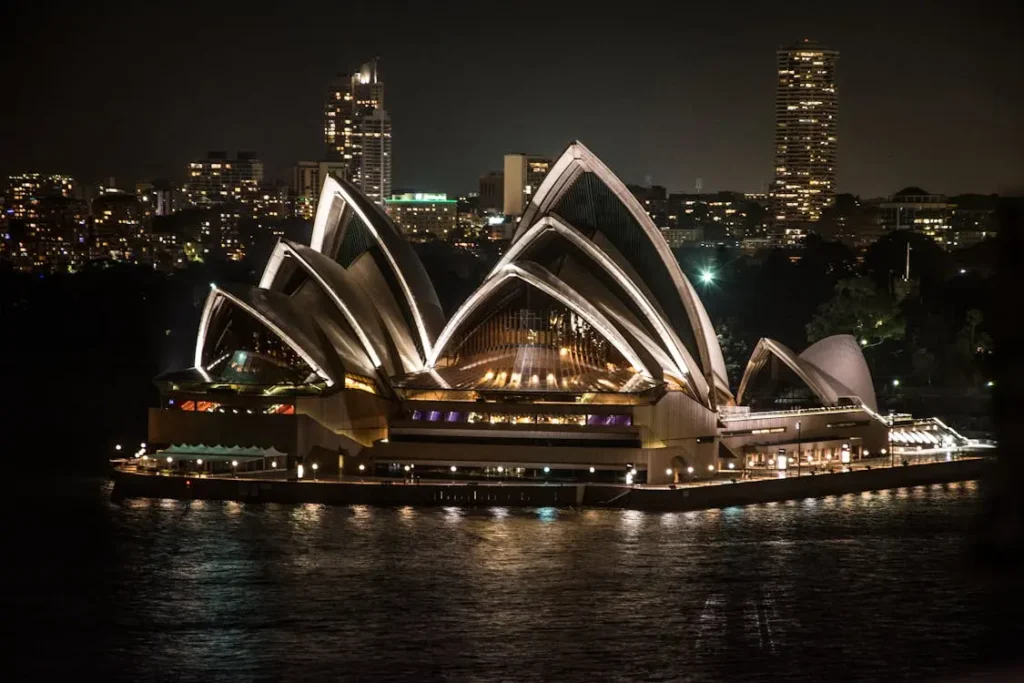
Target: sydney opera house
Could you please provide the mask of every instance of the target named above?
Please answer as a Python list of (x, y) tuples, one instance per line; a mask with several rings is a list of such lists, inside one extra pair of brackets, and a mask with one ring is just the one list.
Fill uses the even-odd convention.
[(775, 467), (783, 453), (804, 463), (885, 453), (890, 426), (878, 413), (871, 378), (858, 344), (846, 335), (822, 340), (799, 354), (768, 338), (759, 342), (733, 395), (716, 334), (699, 296), (652, 221), (620, 180), (581, 143), (568, 146), (533, 196), (504, 255), (476, 291), (447, 319), (423, 265), (389, 217), (345, 180), (329, 177), (323, 186), (309, 246), (282, 240), (272, 255), (257, 288), (212, 284), (198, 331), (192, 368), (160, 375), (161, 405), (150, 410), (149, 443), (259, 447), (285, 454), (273, 466), (281, 470), (315, 458), (323, 474), (401, 476), (403, 472), (458, 472), (460, 476), (545, 478), (584, 481), (621, 481), (627, 474), (652, 484), (706, 477), (752, 467)]

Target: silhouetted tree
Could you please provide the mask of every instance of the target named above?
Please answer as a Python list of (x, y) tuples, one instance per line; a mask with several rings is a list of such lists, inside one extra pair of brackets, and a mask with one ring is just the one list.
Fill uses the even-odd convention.
[(873, 347), (889, 340), (903, 340), (905, 333), (905, 324), (896, 298), (881, 290), (868, 278), (859, 277), (839, 281), (836, 285), (834, 296), (819, 308), (817, 313), (807, 325), (807, 337), (811, 342), (837, 334), (852, 334), (865, 347)]

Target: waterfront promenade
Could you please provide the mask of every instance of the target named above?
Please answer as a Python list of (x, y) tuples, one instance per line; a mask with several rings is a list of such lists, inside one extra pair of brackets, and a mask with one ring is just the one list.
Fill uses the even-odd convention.
[(114, 469), (115, 496), (292, 503), (448, 506), (597, 507), (666, 511), (697, 510), (920, 485), (979, 479), (986, 471), (986, 459), (971, 456), (956, 460), (891, 467), (875, 467), (800, 476), (767, 476), (750, 479), (725, 479), (673, 486), (630, 486), (613, 484), (423, 480), (417, 483), (367, 478), (292, 481), (281, 477), (254, 476), (246, 477), (171, 475), (134, 471), (128, 468)]

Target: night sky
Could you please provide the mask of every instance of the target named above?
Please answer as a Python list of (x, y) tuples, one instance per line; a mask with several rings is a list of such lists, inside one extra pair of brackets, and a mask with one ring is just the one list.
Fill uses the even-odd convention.
[(936, 192), (1024, 192), (1022, 10), (1011, 2), (883, 2), (831, 3), (623, 3), (613, 12), (611, 2), (504, 2), (390, 4), (373, 2), (154, 2), (9, 2), (0, 10), (3, 92), (0, 174), (22, 171), (67, 172), (86, 183), (114, 176), (121, 185), (158, 176), (183, 181), (185, 164), (210, 149), (254, 150), (266, 161), (268, 177), (286, 179), (295, 160), (320, 158), (322, 93), (331, 76), (379, 55), (394, 132), (394, 184), (397, 188), (459, 192), (476, 189), (479, 174), (501, 167), (503, 153), (517, 151), (557, 154), (574, 137), (583, 141), (628, 182), (649, 182), (688, 192), (700, 176), (705, 190), (761, 191), (771, 181), (775, 49), (807, 36), (839, 49), (839, 191), (877, 197), (914, 184)]

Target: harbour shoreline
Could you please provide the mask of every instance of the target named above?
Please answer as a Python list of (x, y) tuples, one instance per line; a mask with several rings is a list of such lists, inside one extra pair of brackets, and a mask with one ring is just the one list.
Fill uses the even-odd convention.
[(225, 500), (256, 503), (325, 504), (332, 505), (510, 507), (585, 507), (667, 512), (712, 509), (896, 488), (981, 479), (989, 466), (985, 458), (967, 458), (955, 461), (859, 470), (839, 473), (787, 478), (749, 480), (672, 488), (595, 484), (555, 484), (539, 485), (479, 482), (402, 484), (343, 481), (292, 481), (277, 479), (171, 476), (114, 469), (114, 498), (165, 498), (183, 500)]

